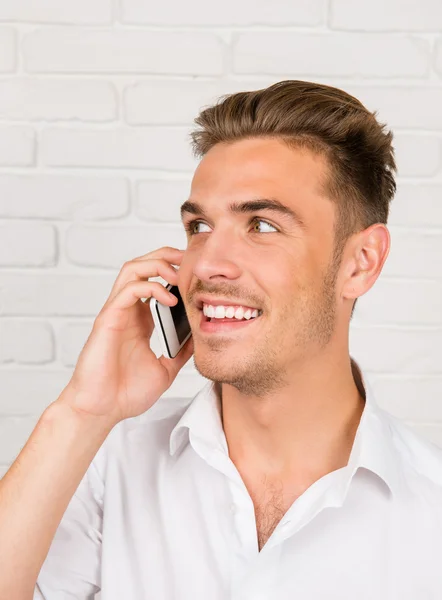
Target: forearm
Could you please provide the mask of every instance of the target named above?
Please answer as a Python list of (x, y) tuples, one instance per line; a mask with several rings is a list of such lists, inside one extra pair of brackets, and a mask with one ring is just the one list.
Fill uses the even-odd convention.
[(60, 397), (45, 410), (28, 440), (15, 461), (0, 483), (0, 597), (14, 600), (31, 599), (37, 578), (64, 513), (72, 497), (96, 454), (114, 425), (105, 419), (78, 414), (72, 410), (66, 401), (71, 392), (66, 388)]

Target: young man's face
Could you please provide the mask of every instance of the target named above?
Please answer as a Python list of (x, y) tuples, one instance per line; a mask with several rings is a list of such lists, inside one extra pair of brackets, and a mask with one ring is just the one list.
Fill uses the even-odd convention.
[[(279, 140), (254, 138), (229, 144), (216, 144), (203, 158), (195, 171), (189, 199), (203, 208), (205, 215), (183, 212), (183, 224), (199, 218), (199, 224), (192, 225), (193, 235), (187, 234), (187, 246), (179, 271), (179, 286), (193, 334), (195, 367), (205, 378), (233, 385), (244, 393), (262, 394), (278, 386), (289, 377), (291, 368), (302, 359), (311, 356), (330, 341), (335, 329), (337, 297), (335, 286), (338, 266), (331, 264), (333, 255), (335, 207), (327, 197), (320, 195), (320, 186), (326, 173), (324, 160), (305, 150), (290, 149)], [(262, 316), (234, 330), (213, 333), (201, 331), (201, 311), (196, 304), (198, 295), (227, 298), (235, 303), (261, 308)], [(235, 214), (228, 210), (230, 203), (250, 202), (257, 199), (276, 199), (298, 215), (304, 226), (291, 216), (267, 209)]]

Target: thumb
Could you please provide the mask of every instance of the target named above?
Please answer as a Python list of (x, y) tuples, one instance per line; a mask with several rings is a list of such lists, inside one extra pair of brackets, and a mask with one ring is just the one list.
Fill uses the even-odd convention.
[(168, 358), (163, 355), (159, 358), (160, 364), (168, 371), (170, 384), (171, 385), (173, 381), (176, 377), (181, 369), (186, 364), (193, 354), (194, 351), (193, 336), (191, 335), (184, 345), (182, 349), (178, 352), (177, 356), (172, 359)]

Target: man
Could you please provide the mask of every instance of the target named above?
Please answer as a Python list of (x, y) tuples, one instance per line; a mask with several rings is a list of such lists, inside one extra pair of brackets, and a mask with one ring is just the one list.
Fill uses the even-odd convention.
[[(392, 136), (359, 101), (339, 89), (308, 82), (284, 81), (263, 90), (235, 94), (200, 113), (192, 139), (194, 151), (201, 159), (193, 179), (189, 199), (182, 205), (182, 219), (187, 232), (187, 248), (179, 258), (166, 248), (125, 265), (81, 355), (72, 383), (56, 403), (58, 407), (30, 438), (34, 454), (28, 448), (0, 488), (0, 521), (19, 514), (33, 543), (38, 543), (43, 521), (52, 533), (48, 553), (40, 542), (37, 559), (26, 552), (23, 535), (8, 563), (29, 578), (20, 585), (0, 574), (0, 588), (28, 593), (32, 573), (38, 573), (33, 598), (91, 598), (101, 588), (101, 600), (164, 599), (342, 599), (412, 600), (442, 597), (442, 451), (377, 406), (372, 389), (349, 354), (348, 333), (356, 299), (366, 293), (378, 279), (389, 252), (388, 210), (395, 191)], [(153, 276), (153, 263), (166, 280), (179, 285), (193, 334), (180, 359), (180, 368), (193, 352), (196, 369), (209, 381), (191, 402), (161, 397), (158, 372), (146, 367), (145, 399), (131, 388), (143, 373), (131, 376), (129, 370), (153, 359), (139, 343), (140, 322), (150, 318), (138, 299), (146, 295), (147, 275)], [(33, 501), (17, 497), (37, 460), (51, 462), (57, 440), (64, 455), (54, 467), (54, 479), (44, 478), (49, 499), (44, 511), (42, 500), (37, 501), (36, 525), (26, 519)], [(137, 339), (112, 365), (125, 372), (120, 395), (111, 386), (110, 347), (122, 332)], [(71, 446), (63, 445), (56, 431), (74, 421)], [(162, 357), (161, 370), (169, 385), (177, 373)], [(0, 528), (0, 538), (13, 540), (18, 525)], [(171, 304), (164, 291), (151, 287), (150, 293)], [(141, 422), (128, 420), (150, 409)], [(103, 372), (98, 347), (110, 370)], [(15, 491), (15, 508), (6, 500)], [(176, 274), (165, 263), (180, 265)]]

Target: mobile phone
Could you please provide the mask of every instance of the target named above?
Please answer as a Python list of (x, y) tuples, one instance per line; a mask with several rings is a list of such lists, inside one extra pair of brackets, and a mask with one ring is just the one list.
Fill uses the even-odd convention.
[(167, 358), (174, 358), (185, 344), (191, 334), (191, 330), (182, 298), (180, 294), (178, 286), (169, 284), (165, 288), (179, 299), (175, 306), (162, 305), (154, 296), (150, 300), (150, 308), (163, 353)]

